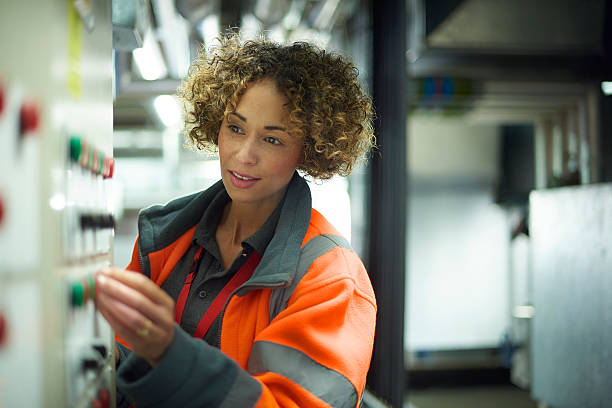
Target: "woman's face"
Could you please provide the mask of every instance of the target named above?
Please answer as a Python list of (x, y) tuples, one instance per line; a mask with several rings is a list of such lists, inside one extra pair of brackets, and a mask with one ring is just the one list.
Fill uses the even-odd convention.
[(250, 84), (240, 99), (235, 111), (231, 113), (221, 124), (218, 140), (220, 163), (223, 183), (231, 199), (237, 203), (249, 203), (268, 208), (274, 208), (282, 198), (287, 186), (293, 175), (302, 155), (302, 141), (287, 133), (287, 125), (286, 98), (278, 92), (272, 80), (265, 79)]

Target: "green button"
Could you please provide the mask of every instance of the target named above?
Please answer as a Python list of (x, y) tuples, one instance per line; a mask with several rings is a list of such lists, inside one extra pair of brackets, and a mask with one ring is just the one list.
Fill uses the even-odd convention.
[(104, 156), (102, 152), (99, 152), (99, 167), (97, 173), (97, 174), (101, 174), (103, 172), (104, 164)]
[(78, 307), (82, 306), (84, 302), (84, 289), (82, 284), (80, 283), (74, 283), (72, 286), (72, 305)]
[(79, 159), (82, 151), (81, 142), (80, 138), (75, 136), (76, 137), (71, 137), (70, 142), (70, 155), (72, 160), (76, 162), (78, 162)]

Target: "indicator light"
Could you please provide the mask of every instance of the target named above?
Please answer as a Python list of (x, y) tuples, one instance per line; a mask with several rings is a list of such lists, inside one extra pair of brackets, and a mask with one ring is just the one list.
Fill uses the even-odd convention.
[(23, 103), (20, 109), (20, 134), (23, 135), (34, 132), (38, 129), (39, 125), (40, 116), (38, 107), (35, 102), (30, 100)]

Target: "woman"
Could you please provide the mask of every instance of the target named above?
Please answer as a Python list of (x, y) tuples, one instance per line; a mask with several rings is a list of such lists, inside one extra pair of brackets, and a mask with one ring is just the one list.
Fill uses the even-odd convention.
[(354, 165), (373, 145), (371, 102), (358, 83), (356, 70), (350, 62), (304, 43), (282, 46), (262, 40), (241, 44), (237, 36), (225, 36), (217, 47), (199, 56), (178, 92), (188, 107), (187, 132), (197, 148), (218, 147), (222, 180), (205, 191), (141, 211), (139, 218), (139, 234), (128, 270), (109, 268), (98, 273), (96, 283), (96, 305), (118, 335), (117, 379), (118, 395), (137, 406), (284, 407), (357, 407), (363, 392), (373, 344), (376, 308), (375, 298), (364, 266), (343, 237), (312, 207), (309, 188), (296, 169), (319, 180), (350, 173)]

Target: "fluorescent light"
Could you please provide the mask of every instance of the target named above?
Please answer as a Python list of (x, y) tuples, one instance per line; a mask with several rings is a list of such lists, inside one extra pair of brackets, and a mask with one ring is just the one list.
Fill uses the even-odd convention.
[(524, 305), (522, 306), (515, 306), (513, 316), (516, 318), (529, 319), (533, 317), (535, 313), (535, 310), (533, 306)]
[(286, 33), (284, 29), (281, 25), (277, 25), (270, 29), (268, 33), (268, 38), (271, 40), (275, 42), (281, 43), (285, 43), (286, 41)]
[(605, 81), (601, 83), (601, 87), (604, 94), (607, 95), (612, 95), (612, 81)]
[(293, 0), (289, 10), (283, 19), (282, 23), (287, 30), (292, 30), (296, 28), (299, 24), (302, 19), (303, 14), (306, 1), (304, 0)]
[(142, 77), (146, 80), (156, 80), (167, 76), (168, 72), (166, 65), (162, 56), (160, 48), (151, 30), (150, 30), (145, 33), (143, 44), (141, 48), (134, 49), (132, 53), (138, 69)]
[(49, 203), (50, 207), (54, 210), (59, 211), (63, 210), (66, 206), (66, 200), (64, 194), (60, 193), (56, 193), (50, 198)]
[(251, 40), (257, 38), (262, 32), (263, 27), (261, 23), (253, 14), (248, 13), (243, 15), (241, 21), (240, 33), (242, 38), (245, 40)]
[(338, 6), (340, 0), (327, 0), (322, 7), (314, 22), (314, 26), (320, 29), (330, 29), (332, 24), (332, 20)]
[(198, 25), (198, 29), (204, 41), (206, 48), (210, 47), (210, 45), (214, 42), (215, 38), (219, 36), (220, 27), (219, 20), (219, 16), (216, 14), (211, 14), (202, 20), (202, 22)]
[(180, 124), (181, 120), (181, 112), (177, 101), (174, 96), (168, 95), (159, 95), (153, 100), (153, 105), (158, 116), (162, 122), (166, 127), (174, 127)]
[(184, 78), (187, 74), (190, 62), (189, 33), (191, 28), (187, 20), (177, 13), (174, 2), (169, 0), (163, 1), (151, 1), (158, 24), (157, 35), (163, 48), (166, 57), (165, 60), (169, 73), (172, 78)]
[(328, 44), (331, 39), (331, 34), (327, 32), (307, 28), (305, 25), (301, 24), (289, 34), (289, 42), (304, 41), (309, 42), (321, 48), (326, 48)]

